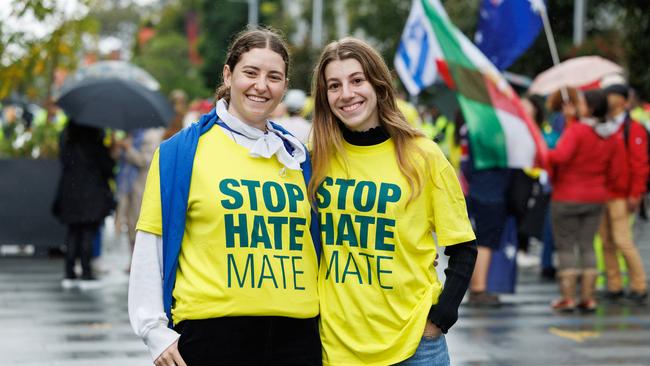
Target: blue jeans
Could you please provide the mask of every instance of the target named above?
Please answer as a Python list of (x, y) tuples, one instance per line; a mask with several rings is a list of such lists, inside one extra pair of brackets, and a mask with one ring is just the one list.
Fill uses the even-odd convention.
[(414, 355), (407, 359), (395, 365), (398, 366), (450, 366), (450, 360), (446, 341), (444, 335), (435, 338), (423, 337)]

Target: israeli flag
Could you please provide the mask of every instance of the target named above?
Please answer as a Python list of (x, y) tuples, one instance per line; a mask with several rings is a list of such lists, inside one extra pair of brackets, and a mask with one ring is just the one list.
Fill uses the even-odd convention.
[(436, 63), (436, 58), (440, 58), (442, 52), (434, 34), (430, 22), (426, 16), (422, 5), (421, 0), (414, 0), (413, 4), (402, 35), (394, 61), (395, 68), (401, 80), (411, 95), (418, 95), (421, 91), (435, 82), (438, 73)]

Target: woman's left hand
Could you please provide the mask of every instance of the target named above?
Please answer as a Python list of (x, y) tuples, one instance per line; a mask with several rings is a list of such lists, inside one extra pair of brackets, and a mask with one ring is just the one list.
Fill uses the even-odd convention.
[(435, 325), (429, 320), (427, 320), (425, 328), (423, 335), (423, 337), (432, 338), (438, 337), (442, 335), (442, 331)]

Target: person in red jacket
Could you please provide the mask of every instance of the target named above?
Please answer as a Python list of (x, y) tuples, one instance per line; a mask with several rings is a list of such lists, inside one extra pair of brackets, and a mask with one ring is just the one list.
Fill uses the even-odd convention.
[(607, 103), (605, 94), (601, 91), (589, 91), (579, 97), (578, 109), (579, 122), (573, 123), (566, 129), (555, 148), (548, 153), (553, 175), (553, 188), (551, 210), (555, 241), (559, 262), (557, 275), (560, 288), (561, 297), (552, 303), (552, 307), (559, 311), (573, 311), (576, 307), (575, 295), (577, 279), (581, 276), (580, 303), (576, 306), (585, 311), (594, 311), (597, 305), (594, 296), (597, 274), (593, 241), (598, 228), (604, 204), (609, 197), (610, 189), (620, 189), (624, 185), (616, 178), (626, 174), (622, 134), (610, 123), (606, 123)]
[(630, 215), (637, 211), (646, 189), (646, 184), (650, 167), (648, 161), (648, 135), (644, 126), (631, 118), (626, 108), (627, 104), (628, 88), (624, 83), (623, 78), (613, 78), (605, 79), (601, 82), (608, 99), (610, 120), (618, 126), (624, 137), (626, 150), (625, 154), (628, 174), (619, 178), (625, 184), (622, 189), (611, 191), (611, 198), (606, 205), (606, 210), (603, 216), (599, 230), (603, 245), (603, 251), (607, 280), (607, 289), (606, 298), (615, 301), (623, 297), (623, 285), (616, 251), (620, 251), (627, 265), (629, 276), (630, 291), (627, 296), (632, 302), (643, 304), (647, 298), (647, 281), (642, 259), (633, 239), (630, 223)]

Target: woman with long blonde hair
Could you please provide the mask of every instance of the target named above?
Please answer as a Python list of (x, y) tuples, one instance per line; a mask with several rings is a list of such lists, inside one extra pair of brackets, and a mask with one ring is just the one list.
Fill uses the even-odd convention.
[[(315, 102), (313, 126), (313, 174), (307, 191), (319, 211), (323, 256), (319, 273), (320, 325), (324, 365), (372, 365), (405, 364), (449, 365), (449, 358), (443, 334), (456, 322), (458, 307), (468, 286), (476, 256), (475, 238), (467, 214), (464, 198), (454, 171), (436, 144), (409, 125), (397, 107), (389, 70), (381, 57), (372, 47), (358, 39), (345, 38), (325, 46), (314, 72), (312, 92)], [(438, 277), (433, 263), (436, 257), (436, 243), (446, 247), (445, 253), (450, 256), (444, 288)]]

